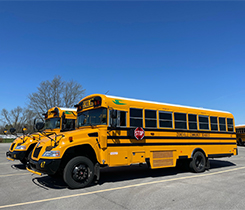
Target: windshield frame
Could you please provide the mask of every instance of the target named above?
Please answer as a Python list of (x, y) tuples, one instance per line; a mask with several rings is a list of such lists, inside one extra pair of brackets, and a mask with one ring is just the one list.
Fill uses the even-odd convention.
[[(87, 126), (91, 126), (106, 125), (108, 124), (108, 116), (107, 111), (108, 109), (104, 107), (100, 107), (98, 108), (92, 109), (83, 111), (78, 113), (77, 116), (76, 127), (79, 128)], [(97, 120), (100, 119), (99, 121)], [(105, 114), (105, 118), (104, 116)]]

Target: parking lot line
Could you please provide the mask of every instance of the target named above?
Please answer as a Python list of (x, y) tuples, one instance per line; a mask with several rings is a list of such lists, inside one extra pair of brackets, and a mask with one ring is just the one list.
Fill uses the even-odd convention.
[(130, 188), (135, 187), (145, 186), (148, 185), (161, 183), (174, 181), (181, 180), (196, 178), (204, 177), (206, 176), (210, 176), (223, 173), (231, 172), (239, 170), (245, 169), (245, 165), (244, 167), (240, 167), (217, 172), (200, 174), (190, 176), (186, 177), (182, 177), (169, 179), (156, 181), (149, 182), (131, 185), (124, 186), (122, 187), (118, 187), (101, 190), (94, 191), (90, 192), (81, 193), (77, 194), (64, 196), (51, 198), (47, 199), (38, 200), (34, 201), (25, 202), (21, 203), (12, 204), (0, 206), (0, 210), (2, 208), (6, 208), (20, 206), (39, 203), (45, 202), (58, 200), (76, 197), (94, 194), (101, 193), (105, 192), (118, 190)]
[(0, 175), (0, 177), (4, 177), (15, 176), (23, 175), (32, 174), (30, 173), (19, 173), (17, 174), (10, 174)]

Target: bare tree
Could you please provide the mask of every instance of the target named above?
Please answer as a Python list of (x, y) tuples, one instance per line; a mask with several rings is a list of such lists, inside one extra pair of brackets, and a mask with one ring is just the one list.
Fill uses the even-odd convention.
[(38, 114), (39, 117), (42, 117), (42, 114), (46, 112), (49, 109), (56, 106), (63, 107), (73, 107), (77, 102), (81, 100), (84, 95), (85, 91), (82, 86), (81, 84), (77, 83), (73, 80), (68, 82), (64, 81), (62, 81), (61, 76), (55, 76), (53, 80), (51, 81), (45, 81), (41, 82), (36, 92), (28, 95), (29, 103), (28, 108), (34, 112)]
[(13, 127), (15, 128), (17, 132), (21, 132), (22, 129), (25, 125), (30, 133), (31, 132), (33, 131), (33, 122), (35, 117), (36, 117), (35, 113), (30, 110), (26, 109), (24, 109), (18, 106), (18, 107), (15, 108), (9, 111), (5, 109), (2, 109), (1, 113), (2, 119), (1, 117), (1, 121), (5, 126), (9, 127)]

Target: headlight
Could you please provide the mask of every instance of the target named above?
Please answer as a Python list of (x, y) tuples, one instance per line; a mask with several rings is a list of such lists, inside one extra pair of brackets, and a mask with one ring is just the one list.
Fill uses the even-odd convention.
[(48, 157), (60, 157), (60, 151), (48, 151), (44, 152), (45, 153), (41, 156)]
[(18, 146), (14, 149), (21, 150), (26, 150), (26, 146)]

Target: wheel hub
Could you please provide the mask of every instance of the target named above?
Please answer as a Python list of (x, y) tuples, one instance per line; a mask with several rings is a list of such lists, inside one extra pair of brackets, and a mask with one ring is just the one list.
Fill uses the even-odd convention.
[(83, 165), (77, 165), (79, 166), (75, 166), (73, 172), (72, 176), (74, 180), (81, 182), (83, 182), (87, 180), (89, 176), (89, 168), (87, 166)]

